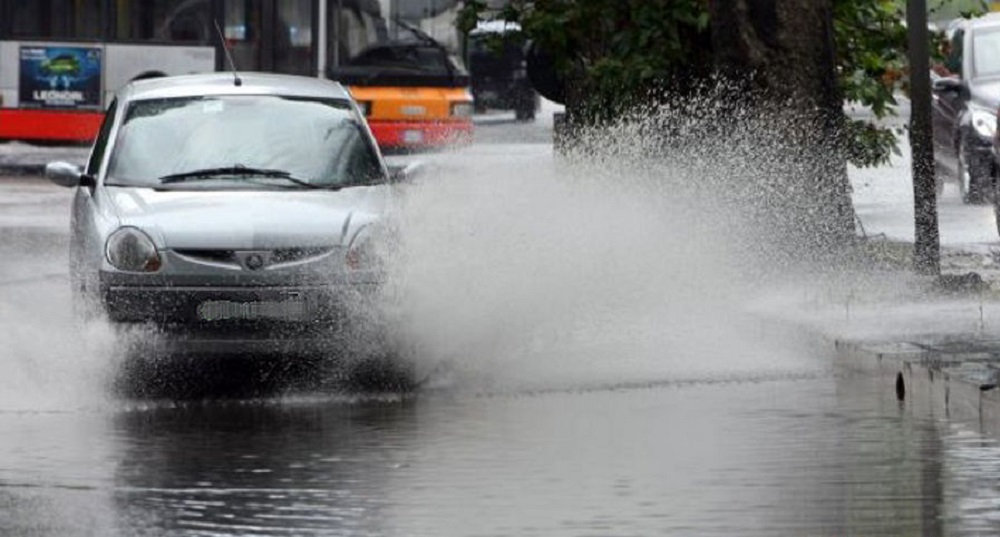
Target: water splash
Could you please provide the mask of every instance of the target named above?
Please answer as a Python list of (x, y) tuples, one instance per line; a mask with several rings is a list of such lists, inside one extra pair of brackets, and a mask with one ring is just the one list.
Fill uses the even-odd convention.
[(68, 297), (61, 290), (69, 287), (64, 280), (56, 280), (30, 285), (8, 285), (3, 288), (4, 300), (0, 300), (0, 342), (3, 358), (0, 367), (0, 412), (23, 411), (72, 411), (101, 408), (111, 404), (109, 386), (121, 355), (118, 337), (109, 324), (100, 321), (78, 322), (67, 309)]
[(765, 287), (822, 268), (807, 257), (817, 246), (797, 243), (802, 217), (794, 212), (812, 206), (799, 198), (813, 191), (789, 185), (784, 168), (791, 147), (774, 119), (747, 114), (720, 130), (716, 115), (732, 107), (720, 105), (716, 95), (691, 102), (654, 107), (606, 128), (585, 133), (565, 158), (532, 146), (506, 146), (499, 154), (480, 146), (438, 160), (444, 163), (405, 191), (400, 225), (402, 249), (393, 259), (388, 307), (417, 362), (427, 367), (443, 362), (478, 379), (474, 383), (515, 388), (550, 383), (561, 385), (628, 382), (637, 378), (686, 378), (822, 368), (786, 337), (776, 338), (746, 307)]

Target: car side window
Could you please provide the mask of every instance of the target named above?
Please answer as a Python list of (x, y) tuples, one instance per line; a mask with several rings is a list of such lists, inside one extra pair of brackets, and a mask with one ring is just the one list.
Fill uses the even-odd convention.
[(110, 136), (111, 130), (115, 120), (117, 107), (117, 103), (114, 99), (109, 106), (95, 141), (91, 155), (86, 168), (87, 175), (95, 176), (98, 174), (104, 158), (105, 153)]
[(363, 134), (362, 127), (353, 122), (353, 129), (356, 135), (349, 138), (346, 142), (347, 159), (344, 165), (344, 175), (348, 178), (346, 183), (354, 185), (368, 185), (381, 183), (384, 178), (374, 148), (369, 146)]
[(949, 55), (945, 58), (945, 65), (952, 74), (960, 77), (962, 76), (963, 56), (963, 52), (964, 30), (958, 29), (955, 32), (951, 39)]
[(346, 175), (351, 178), (348, 184), (365, 185), (378, 184), (381, 177), (380, 169), (371, 154), (368, 148), (359, 143), (359, 148), (352, 152), (346, 167)]

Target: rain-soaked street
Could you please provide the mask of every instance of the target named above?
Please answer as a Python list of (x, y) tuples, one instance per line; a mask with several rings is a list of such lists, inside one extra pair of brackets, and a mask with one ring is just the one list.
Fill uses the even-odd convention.
[[(0, 191), (0, 536), (320, 535), (507, 536), (656, 535), (984, 535), (1000, 530), (1000, 442), (973, 427), (897, 397), (876, 379), (834, 369), (830, 346), (795, 328), (754, 318), (729, 302), (722, 269), (710, 268), (708, 251), (687, 251), (687, 233), (650, 240), (644, 231), (664, 222), (643, 212), (645, 200), (618, 198), (608, 207), (605, 192), (539, 180), (554, 168), (546, 121), (530, 125), (501, 120), (480, 123), (475, 144), (456, 154), (427, 155), (441, 181), (429, 178), (407, 199), (410, 253), (405, 270), (407, 323), (426, 382), (404, 393), (265, 382), (266, 373), (243, 378), (261, 389), (251, 394), (189, 393), (174, 385), (175, 397), (130, 397), (110, 388), (124, 357), (113, 329), (100, 323), (79, 326), (70, 314), (66, 257), (71, 193), (38, 178), (2, 179)], [(221, 376), (208, 366), (195, 375)]]

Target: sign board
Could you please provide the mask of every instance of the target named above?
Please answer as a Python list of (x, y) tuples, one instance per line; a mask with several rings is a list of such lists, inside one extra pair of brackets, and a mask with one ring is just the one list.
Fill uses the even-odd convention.
[(101, 110), (102, 52), (100, 48), (92, 47), (31, 45), (20, 47), (20, 71), (19, 94), (20, 106), (28, 108)]

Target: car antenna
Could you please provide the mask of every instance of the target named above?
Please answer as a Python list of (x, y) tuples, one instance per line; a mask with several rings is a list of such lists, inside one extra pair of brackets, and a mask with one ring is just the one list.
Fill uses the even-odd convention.
[(242, 82), (238, 74), (229, 46), (219, 25), (217, 20), (212, 19), (223, 47), (226, 57), (234, 76), (234, 85), (238, 87), (242, 85)]

